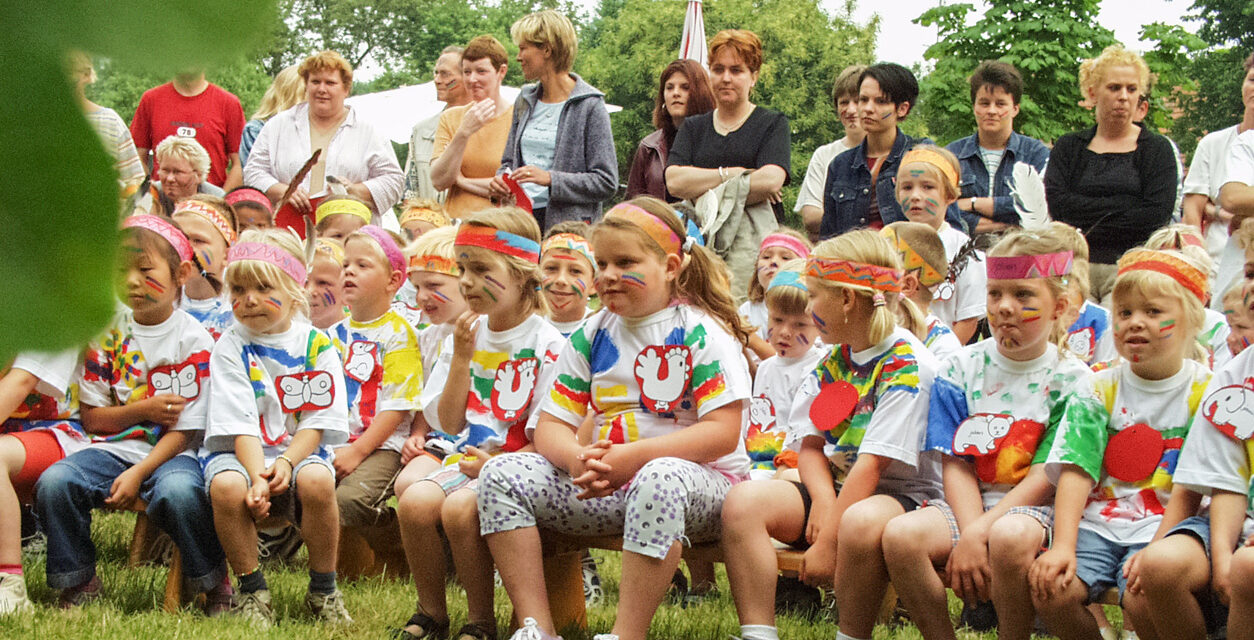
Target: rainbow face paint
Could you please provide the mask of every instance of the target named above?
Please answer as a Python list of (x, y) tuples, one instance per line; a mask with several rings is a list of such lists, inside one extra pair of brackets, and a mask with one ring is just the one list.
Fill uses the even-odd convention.
[(202, 266), (207, 270), (212, 264), (211, 253), (208, 249), (201, 251), (200, 255)]
[(576, 278), (574, 281), (574, 287), (582, 298), (584, 295), (585, 297), (587, 289), (587, 285), (582, 279)]
[(798, 342), (799, 342), (804, 345), (808, 345), (810, 344), (808, 339), (803, 335), (799, 334), (797, 337)]
[(505, 290), (505, 285), (488, 275), (484, 275), (484, 279), (489, 283), (501, 290)]
[(323, 299), (326, 306), (331, 307), (335, 305), (336, 299), (334, 295), (330, 292), (323, 292)]
[(1170, 337), (1176, 325), (1176, 321), (1174, 319), (1170, 320), (1165, 320), (1159, 323), (1160, 336), (1164, 338)]
[(644, 274), (637, 272), (626, 272), (622, 274), (621, 279), (628, 284), (642, 288), (646, 287)]
[(451, 299), (438, 290), (433, 290), (431, 295), (438, 300), (445, 303), (450, 303)]
[(278, 299), (273, 297), (269, 297), (264, 301), (267, 305), (271, 307), (277, 311), (281, 311), (282, 307), (282, 303)]
[(150, 276), (147, 276), (145, 282), (148, 287), (154, 291), (159, 294), (164, 294), (166, 287)]
[(811, 316), (817, 326), (821, 329), (825, 328), (828, 324), (813, 312), (811, 312)]
[(498, 300), (494, 294), (486, 287), (482, 287), (482, 290), (495, 304)]
[(1041, 319), (1041, 313), (1038, 307), (1022, 307), (1021, 317), (1024, 323), (1034, 322)]
[(925, 173), (924, 170), (918, 169), (913, 169), (909, 172), (912, 177), (919, 178)]

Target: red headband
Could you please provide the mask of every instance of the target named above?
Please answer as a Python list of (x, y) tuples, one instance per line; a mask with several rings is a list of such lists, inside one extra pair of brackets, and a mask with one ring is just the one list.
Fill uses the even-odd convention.
[(657, 245), (667, 253), (682, 257), (684, 242), (661, 218), (636, 205), (628, 203), (621, 203), (616, 205), (605, 214), (605, 218), (616, 217), (630, 222), (641, 229), (654, 240)]
[(1125, 253), (1118, 262), (1117, 276), (1121, 276), (1130, 271), (1145, 270), (1157, 272), (1172, 278), (1204, 303), (1206, 299), (1208, 286), (1208, 275), (1185, 260), (1169, 251), (1136, 249)]
[(540, 244), (525, 237), (490, 227), (470, 224), (464, 224), (459, 227), (455, 241), (455, 246), (475, 246), (522, 259), (539, 265), (540, 257)]

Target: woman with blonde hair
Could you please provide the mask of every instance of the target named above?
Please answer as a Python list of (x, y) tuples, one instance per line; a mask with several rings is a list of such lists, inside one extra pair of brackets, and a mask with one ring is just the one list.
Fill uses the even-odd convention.
[(284, 111), (304, 101), (305, 97), (305, 83), (298, 71), (298, 65), (291, 65), (279, 72), (263, 96), (260, 105), (245, 126), (241, 137), (240, 152), (241, 165), (246, 163), (252, 147), (266, 122), (277, 113)]

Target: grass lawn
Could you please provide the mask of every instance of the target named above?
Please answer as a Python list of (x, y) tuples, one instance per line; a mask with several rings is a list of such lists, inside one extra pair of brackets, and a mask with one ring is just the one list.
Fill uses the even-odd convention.
[[(243, 623), (229, 618), (209, 620), (190, 607), (173, 616), (162, 612), (160, 602), (167, 572), (164, 567), (125, 568), (125, 561), (134, 515), (97, 512), (94, 531), (105, 595), (102, 601), (68, 613), (55, 608), (56, 594), (45, 585), (43, 555), (26, 557), (26, 576), (31, 597), (38, 605), (33, 615), (0, 619), (0, 638), (99, 640), (145, 639), (149, 638), (211, 640), (270, 638), (278, 639), (363, 638), (386, 640), (390, 630), (404, 622), (414, 611), (415, 596), (411, 582), (374, 578), (341, 585), (355, 625), (336, 631), (313, 623), (303, 604), (308, 579), (304, 566), (266, 569), (280, 624), (265, 633), (257, 633)], [(688, 609), (663, 604), (653, 622), (651, 637), (703, 640), (725, 640), (739, 629), (721, 565), (719, 575), (722, 597)], [(589, 632), (566, 632), (566, 640), (587, 640), (594, 633), (608, 632), (613, 622), (620, 562), (618, 554), (595, 552), (602, 559), (601, 575), (609, 604), (589, 610)], [(780, 636), (792, 640), (832, 640), (837, 626), (828, 618), (814, 621), (792, 617), (779, 618)], [(465, 622), (465, 600), (458, 586), (449, 586), (448, 595), (454, 631)], [(878, 640), (889, 638), (914, 639), (922, 637), (912, 625), (895, 627), (879, 626), (874, 636)], [(504, 590), (498, 589), (495, 605), (503, 640), (511, 612)], [(959, 631), (959, 639), (993, 639), (996, 635)], [(951, 597), (951, 610), (956, 613), (958, 602)]]

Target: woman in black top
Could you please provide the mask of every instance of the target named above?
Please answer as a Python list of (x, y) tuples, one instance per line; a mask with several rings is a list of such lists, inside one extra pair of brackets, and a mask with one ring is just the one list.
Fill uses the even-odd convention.
[(1149, 70), (1142, 58), (1116, 45), (1106, 49), (1099, 57), (1083, 62), (1080, 71), (1080, 85), (1095, 110), (1096, 127), (1061, 136), (1052, 150), (1045, 177), (1047, 201), (1052, 218), (1078, 227), (1085, 235), (1090, 248), (1092, 297), (1099, 301), (1111, 290), (1118, 258), (1128, 249), (1143, 244), (1155, 230), (1171, 221), (1177, 186), (1176, 161), (1168, 139), (1132, 122), (1140, 95), (1148, 91)]

